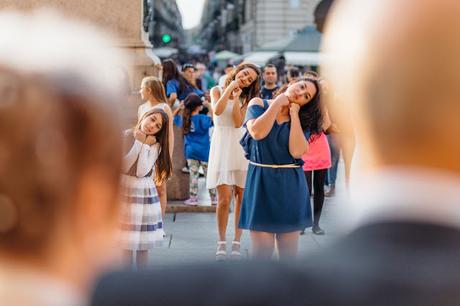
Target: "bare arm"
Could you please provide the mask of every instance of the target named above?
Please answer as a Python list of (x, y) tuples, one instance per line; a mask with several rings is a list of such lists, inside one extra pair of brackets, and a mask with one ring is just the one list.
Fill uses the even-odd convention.
[[(289, 102), (287, 98), (284, 94), (281, 94), (271, 103), (267, 110), (259, 117), (255, 119), (248, 121), (246, 125), (249, 132), (253, 139), (260, 140), (264, 138), (268, 135), (271, 130), (276, 119), (277, 115), (283, 106), (288, 104)], [(263, 101), (259, 98), (255, 98), (250, 101), (248, 108), (253, 105), (258, 105), (263, 106)]]
[(326, 106), (324, 105), (322, 105), (321, 110), (323, 121), (322, 126), (322, 130), (325, 131), (330, 127), (332, 123), (331, 122), (328, 110)]
[(240, 100), (239, 98), (242, 91), (239, 87), (237, 89), (233, 91), (234, 100), (233, 104), (232, 113), (232, 117), (234, 125), (235, 128), (239, 128), (242, 126), (246, 112), (246, 110), (247, 106), (243, 107), (241, 107)]
[(180, 111), (184, 109), (184, 102), (182, 101), (179, 105), (179, 107), (174, 110), (172, 114), (173, 118), (174, 117), (178, 114), (180, 113)]
[(289, 151), (292, 156), (297, 159), (301, 158), (304, 153), (308, 150), (308, 142), (306, 138), (302, 129), (299, 117), (299, 113), (300, 107), (298, 104), (291, 103), (290, 108), (291, 125), (290, 129), (289, 140)]
[(224, 111), (226, 107), (233, 90), (236, 88), (238, 83), (234, 81), (223, 91), (222, 95), (220, 92), (218, 88), (214, 87), (211, 91), (211, 100), (213, 104), (213, 109), (214, 113), (216, 116), (220, 116)]
[(240, 104), (235, 101), (233, 107), (232, 112), (232, 116), (235, 128), (240, 128), (243, 124), (244, 119), (246, 114), (247, 106), (241, 107)]
[(169, 97), (167, 99), (167, 104), (172, 108), (177, 98), (177, 94), (175, 93), (171, 93)]

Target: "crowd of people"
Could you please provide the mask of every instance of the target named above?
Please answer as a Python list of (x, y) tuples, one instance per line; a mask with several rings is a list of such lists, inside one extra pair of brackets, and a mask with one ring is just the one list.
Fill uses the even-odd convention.
[[(183, 202), (187, 205), (198, 205), (200, 167), (205, 177), (212, 205), (216, 205), (217, 241), (216, 260), (224, 260), (229, 257), (236, 259), (241, 257), (240, 242), (243, 228), (249, 230), (251, 234), (253, 257), (271, 257), (277, 240), (279, 256), (295, 256), (299, 234), (304, 234), (306, 228), (312, 227), (312, 233), (323, 236), (325, 232), (319, 225), (325, 194), (325, 184), (330, 182), (329, 195), (333, 195), (338, 161), (336, 148), (331, 149), (328, 140), (336, 138), (338, 129), (333, 127), (323, 96), (327, 95), (327, 82), (314, 71), (306, 71), (302, 76), (296, 68), (288, 71), (286, 81), (279, 80), (276, 66), (270, 63), (263, 67), (247, 62), (235, 66), (228, 64), (219, 80), (204, 79), (205, 66), (201, 63), (194, 64), (186, 63), (180, 67), (173, 59), (165, 59), (162, 66), (162, 80), (155, 77), (147, 77), (142, 81), (140, 93), (145, 103), (139, 107), (138, 115), (139, 119), (138, 128), (130, 131), (131, 139), (133, 133), (145, 134), (142, 121), (154, 116), (144, 116), (147, 111), (154, 109), (164, 112), (168, 118), (163, 120), (159, 116), (157, 128), (152, 128), (149, 133), (157, 142), (153, 143), (137, 138), (125, 159), (132, 165), (132, 153), (141, 156), (137, 147), (146, 144), (155, 150), (148, 168), (159, 167), (155, 160), (165, 149), (161, 146), (168, 145), (168, 152), (171, 157), (174, 139), (172, 123), (181, 128), (180, 137), (184, 138), (183, 152), (189, 174), (189, 198)], [(156, 182), (156, 186), (136, 188), (144, 191), (136, 196), (137, 201), (145, 194), (149, 194), (152, 200), (144, 201), (144, 219), (139, 215), (142, 209), (138, 202), (127, 197), (127, 205), (131, 207), (134, 217), (131, 227), (149, 229), (136, 236), (142, 250), (155, 245), (154, 240), (161, 240), (164, 233), (163, 222), (156, 217), (149, 219), (151, 206), (160, 206), (164, 218), (166, 199), (162, 199), (161, 194), (165, 194), (164, 185), (171, 171), (159, 179), (152, 170), (147, 176)], [(232, 200), (234, 204), (234, 233), (229, 254), (227, 254), (227, 228)], [(169, 132), (161, 136), (169, 139), (161, 141), (160, 128), (162, 124), (169, 126)], [(283, 206), (290, 195), (298, 196), (297, 201), (289, 201), (294, 207), (287, 208)], [(292, 117), (296, 118), (295, 123), (300, 123), (301, 136), (297, 128), (290, 132), (293, 127)], [(313, 195), (313, 213), (311, 212), (310, 195)], [(280, 188), (291, 181), (292, 187)], [(331, 168), (333, 155), (335, 168)], [(164, 164), (170, 165), (172, 160), (167, 160)]]
[[(151, 305), (459, 305), (460, 218), (458, 211), (460, 172), (458, 136), (460, 130), (459, 63), (460, 41), (459, 2), (443, 1), (444, 6), (429, 0), (414, 1), (376, 0), (369, 4), (359, 0), (339, 1), (327, 30), (324, 47), (334, 60), (323, 65), (326, 80), (312, 71), (298, 76), (285, 84), (276, 84), (271, 68), (242, 63), (227, 74), (222, 86), (211, 86), (209, 97), (196, 86), (194, 66), (183, 65), (184, 74), (172, 69), (171, 79), (148, 77), (142, 80), (140, 95), (145, 102), (139, 108), (137, 125), (121, 134), (119, 111), (124, 96), (114, 71), (129, 58), (119, 49), (106, 47), (117, 43), (93, 27), (45, 12), (28, 15), (0, 12), (0, 304), (20, 306)], [(235, 198), (235, 229), (230, 256), (239, 257), (239, 241), (242, 229), (250, 231), (254, 261), (235, 260), (226, 264), (196, 263), (159, 269), (120, 269), (120, 243), (125, 251), (122, 258), (141, 267), (148, 263), (148, 251), (163, 239), (167, 180), (172, 176), (173, 123), (180, 126), (187, 145), (184, 151), (191, 170), (191, 196), (196, 196), (197, 165), (208, 167), (206, 177), (211, 199), (217, 202), (217, 223), (219, 231), (216, 260), (227, 258), (225, 237), (230, 199)], [(334, 166), (337, 160), (328, 143), (329, 136), (351, 130), (357, 134), (364, 167), (359, 197), (353, 198), (347, 218), (355, 219), (354, 229), (332, 244), (299, 260), (283, 260), (295, 257), (300, 232), (311, 225), (315, 235), (324, 233), (319, 224), (324, 198), (325, 167)], [(28, 51), (18, 36), (29, 42), (39, 38), (49, 43)], [(340, 101), (334, 109), (323, 100), (335, 101), (334, 88)], [(270, 76), (259, 91), (260, 81), (269, 70)], [(396, 12), (405, 11), (405, 19), (394, 19)], [(332, 172), (327, 179), (332, 188), (336, 178)], [(270, 260), (277, 247), (280, 261)], [(368, 43), (350, 43), (357, 36)], [(309, 202), (313, 192), (313, 210)]]

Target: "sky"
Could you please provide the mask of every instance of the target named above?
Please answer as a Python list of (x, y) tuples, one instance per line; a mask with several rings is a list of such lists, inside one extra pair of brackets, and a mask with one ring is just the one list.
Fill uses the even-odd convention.
[(176, 0), (180, 11), (182, 16), (182, 21), (184, 29), (190, 29), (194, 27), (200, 23), (201, 16), (204, 3), (205, 0)]

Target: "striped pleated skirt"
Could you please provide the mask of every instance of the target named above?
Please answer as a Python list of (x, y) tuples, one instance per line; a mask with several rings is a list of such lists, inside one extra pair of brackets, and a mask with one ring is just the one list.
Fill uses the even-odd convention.
[(154, 247), (161, 245), (164, 233), (162, 216), (160, 202), (156, 187), (152, 177), (139, 178), (134, 176), (122, 175), (122, 195), (123, 203), (121, 219), (121, 243), (123, 249), (132, 250), (148, 250)]

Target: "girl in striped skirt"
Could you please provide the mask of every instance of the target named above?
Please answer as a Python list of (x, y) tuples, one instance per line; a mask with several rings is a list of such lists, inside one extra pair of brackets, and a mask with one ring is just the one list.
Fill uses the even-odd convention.
[(143, 114), (135, 128), (125, 131), (125, 151), (122, 182), (123, 199), (122, 232), (122, 241), (123, 247), (126, 251), (126, 256), (130, 262), (135, 261), (138, 268), (147, 265), (148, 259), (148, 251), (163, 240), (163, 223), (160, 202), (155, 184), (160, 184), (168, 179), (172, 171), (171, 160), (169, 152), (169, 141), (168, 116), (163, 110), (155, 108)]

